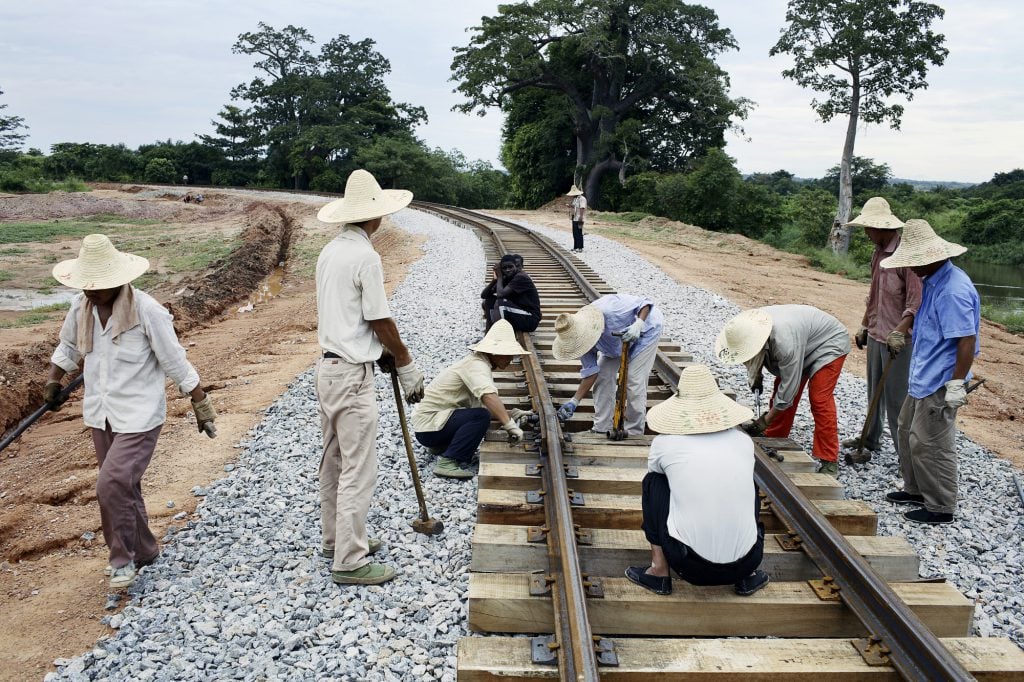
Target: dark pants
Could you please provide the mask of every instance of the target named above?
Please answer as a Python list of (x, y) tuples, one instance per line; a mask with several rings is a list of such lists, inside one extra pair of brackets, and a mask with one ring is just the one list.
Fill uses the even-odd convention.
[[(671, 568), (684, 580), (695, 585), (719, 585), (734, 584), (754, 572), (761, 565), (764, 542), (764, 526), (759, 521), (757, 539), (749, 552), (733, 562), (722, 564), (708, 561), (686, 545), (670, 535), (667, 525), (670, 500), (670, 489), (667, 476), (650, 471), (642, 481), (642, 494), (643, 529), (649, 543), (661, 547)], [(760, 505), (755, 494), (754, 512), (756, 517)]]
[(431, 448), (445, 448), (443, 456), (465, 464), (470, 463), (475, 452), (484, 437), (491, 420), (491, 414), (485, 407), (455, 409), (441, 430), (430, 432), (416, 432), (415, 437), (423, 446)]
[(572, 223), (573, 245), (573, 249), (581, 250), (584, 248), (583, 233), (583, 220), (577, 221), (573, 220)]
[(498, 298), (490, 313), (487, 329), (489, 330), (492, 325), (500, 319), (504, 319), (510, 323), (514, 330), (529, 333), (536, 330), (540, 320), (529, 314), (524, 312), (518, 312), (508, 309), (509, 307), (516, 308), (515, 304), (504, 298)]
[(104, 538), (109, 550), (109, 562), (112, 567), (119, 568), (134, 560), (137, 564), (149, 562), (159, 553), (159, 545), (148, 527), (148, 519), (141, 489), (141, 479), (152, 457), (162, 425), (141, 433), (113, 433), (108, 422), (105, 429), (92, 428), (92, 436), (99, 465), (99, 473), (96, 486)]

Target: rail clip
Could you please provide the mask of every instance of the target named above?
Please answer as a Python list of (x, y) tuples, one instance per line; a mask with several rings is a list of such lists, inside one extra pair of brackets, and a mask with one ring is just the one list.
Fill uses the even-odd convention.
[(531, 662), (536, 665), (542, 665), (557, 666), (558, 662), (557, 656), (557, 652), (560, 647), (554, 635), (531, 637)]
[(854, 639), (850, 642), (861, 655), (866, 664), (870, 666), (887, 666), (891, 665), (891, 660), (889, 657), (891, 650), (882, 642), (881, 638), (873, 634), (869, 638), (863, 639)]
[(610, 639), (597, 636), (593, 636), (594, 646), (595, 651), (599, 665), (611, 667), (619, 667), (619, 662), (614, 642)]
[(798, 551), (802, 550), (803, 541), (801, 537), (794, 533), (790, 532), (783, 535), (776, 535), (776, 540), (783, 550), (788, 551)]
[(530, 589), (529, 591), (531, 596), (547, 596), (551, 594), (551, 585), (555, 582), (555, 578), (551, 575), (547, 574), (532, 574), (530, 577)]
[(840, 596), (840, 588), (832, 576), (825, 576), (820, 580), (808, 580), (808, 583), (815, 592), (821, 601), (841, 601)]

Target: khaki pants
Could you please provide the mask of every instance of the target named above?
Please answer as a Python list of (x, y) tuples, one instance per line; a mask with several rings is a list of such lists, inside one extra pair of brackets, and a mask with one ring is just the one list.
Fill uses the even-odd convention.
[[(865, 447), (871, 450), (878, 450), (883, 426), (884, 413), (895, 448), (899, 454), (898, 419), (907, 395), (912, 341), (908, 338), (906, 347), (891, 363), (879, 401), (865, 435)], [(866, 359), (867, 371), (867, 395), (870, 402), (881, 379), (885, 366), (890, 362), (887, 344), (868, 338)]]
[[(627, 401), (623, 425), (629, 435), (643, 435), (644, 431), (647, 406), (647, 392), (650, 373), (656, 358), (658, 342), (654, 341), (651, 345), (629, 358), (626, 395)], [(593, 389), (595, 403), (594, 430), (601, 432), (609, 431), (613, 427), (614, 408), (616, 396), (617, 380), (620, 358), (599, 355), (598, 362), (599, 374)]]
[(320, 408), (323, 436), (323, 452), (319, 470), (321, 516), (324, 548), (334, 548), (333, 571), (352, 571), (369, 563), (366, 521), (378, 470), (375, 442), (377, 430), (378, 414), (374, 385), (373, 363), (352, 364), (340, 359), (320, 359), (314, 380)]
[(947, 406), (945, 402), (945, 387), (924, 398), (916, 399), (908, 395), (899, 416), (899, 458), (905, 493), (924, 496), (926, 510), (936, 513), (955, 513), (956, 508), (958, 477), (955, 443), (955, 419), (957, 410)]

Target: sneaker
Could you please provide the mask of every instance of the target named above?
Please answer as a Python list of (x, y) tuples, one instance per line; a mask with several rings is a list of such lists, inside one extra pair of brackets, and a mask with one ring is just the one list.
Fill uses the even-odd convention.
[[(367, 557), (376, 553), (382, 548), (382, 540), (371, 537), (368, 540), (368, 546)], [(322, 556), (326, 559), (334, 559), (335, 548), (322, 547), (321, 552)]]
[(392, 567), (380, 564), (373, 563), (369, 563), (357, 569), (349, 571), (332, 571), (331, 576), (334, 583), (343, 584), (375, 585), (384, 583), (395, 577), (396, 572)]
[(632, 582), (659, 595), (669, 595), (672, 591), (672, 583), (671, 576), (662, 577), (646, 574), (647, 566), (630, 566), (625, 571), (625, 576)]
[(770, 576), (763, 570), (757, 569), (749, 576), (737, 582), (734, 587), (736, 594), (743, 596), (749, 596), (760, 590), (770, 582)]
[(895, 491), (886, 494), (884, 499), (897, 504), (924, 504), (924, 499), (922, 495), (916, 494), (911, 494), (904, 491)]
[(435, 457), (442, 455), (446, 450), (446, 448), (436, 447), (427, 447), (426, 449), (427, 453)]
[(821, 465), (818, 470), (817, 473), (827, 474), (837, 478), (838, 474), (838, 463), (829, 461), (822, 461)]
[(445, 457), (438, 457), (433, 467), (433, 472), (435, 476), (459, 479), (470, 479), (474, 477), (474, 473), (462, 467), (456, 460)]
[[(136, 567), (140, 568), (148, 566), (154, 563), (159, 558), (160, 554), (158, 551), (154, 556), (148, 559), (135, 562)], [(105, 567), (103, 572), (105, 576), (110, 577), (115, 569), (109, 564)]]
[(904, 513), (904, 518), (910, 521), (918, 523), (934, 525), (949, 524), (953, 522), (954, 515), (950, 513), (944, 513), (932, 512), (924, 508), (919, 508)]
[(119, 568), (113, 568), (110, 578), (109, 585), (111, 589), (124, 589), (130, 587), (133, 583), (137, 575), (137, 573), (134, 562), (131, 562)]

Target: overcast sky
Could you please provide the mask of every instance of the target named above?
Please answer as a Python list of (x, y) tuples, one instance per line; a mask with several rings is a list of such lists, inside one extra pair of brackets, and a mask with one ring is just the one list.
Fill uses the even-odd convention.
[[(502, 118), (496, 111), (483, 118), (449, 111), (460, 100), (448, 79), (453, 47), (468, 43), (467, 28), (478, 25), (481, 16), (496, 14), (498, 2), (480, 0), (308, 0), (298, 3), (262, 0), (33, 0), (0, 0), (0, 102), (9, 105), (2, 113), (23, 116), (30, 127), (28, 145), (48, 151), (51, 144), (64, 141), (126, 144), (131, 147), (161, 139), (192, 141), (195, 134), (212, 132), (210, 121), (229, 100), (230, 88), (253, 77), (252, 58), (231, 53), (230, 47), (240, 33), (254, 30), (260, 20), (280, 29), (289, 23), (309, 30), (320, 44), (339, 34), (373, 39), (394, 70), (387, 79), (394, 99), (426, 107), (430, 121), (417, 132), (431, 146), (460, 150), (469, 158), (497, 162)], [(980, 182), (998, 172), (1024, 166), (1024, 43), (1019, 34), (1024, 22), (1024, 3), (1017, 0), (939, 0), (947, 15), (936, 29), (946, 34), (950, 54), (944, 66), (929, 72), (930, 87), (907, 104), (901, 132), (878, 126), (860, 126), (855, 153), (889, 164), (898, 178)], [(808, 105), (813, 95), (780, 76), (788, 60), (767, 57), (784, 23), (786, 0), (723, 0), (704, 3), (718, 11), (722, 24), (733, 31), (740, 48), (719, 60), (732, 77), (732, 96), (745, 96), (758, 103), (745, 125), (746, 138), (730, 135), (727, 150), (744, 173), (786, 169), (801, 177), (819, 177), (839, 161), (846, 121), (821, 124)]]

